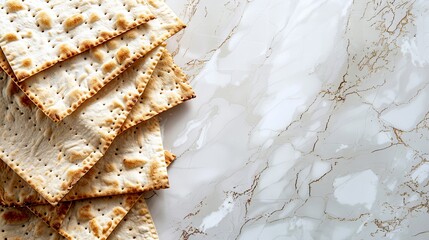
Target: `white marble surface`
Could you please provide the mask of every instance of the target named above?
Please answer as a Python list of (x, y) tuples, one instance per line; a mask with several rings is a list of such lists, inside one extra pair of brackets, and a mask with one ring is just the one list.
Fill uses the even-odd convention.
[(169, 49), (174, 52), (176, 62), (186, 70), (197, 93), (197, 98), (163, 115), (164, 145), (179, 156), (170, 169), (171, 189), (156, 192), (149, 202), (161, 239), (396, 239), (429, 239), (429, 102), (429, 1), (366, 0), (166, 0), (187, 24), (187, 29), (170, 41)]

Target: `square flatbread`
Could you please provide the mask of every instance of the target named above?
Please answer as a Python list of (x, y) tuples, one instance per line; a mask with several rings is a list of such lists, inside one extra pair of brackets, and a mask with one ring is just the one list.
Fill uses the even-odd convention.
[(55, 124), (33, 105), (4, 73), (0, 73), (0, 104), (5, 107), (0, 108), (0, 158), (32, 187), (43, 196), (46, 200), (55, 205), (69, 192), (72, 187), (104, 154), (118, 133), (129, 112), (142, 93), (164, 49), (158, 48), (142, 58), (110, 84), (105, 87), (98, 94), (88, 101), (71, 116), (59, 124)]
[(111, 0), (107, 1), (99, 0), (52, 0), (46, 1), (24, 0), (6, 0), (0, 2), (0, 45), (4, 52), (6, 57), (18, 80), (21, 81), (57, 63), (87, 50), (154, 18), (145, 1), (139, 0)]
[[(184, 24), (177, 17), (166, 4), (158, 0), (151, 0), (149, 6), (157, 18), (130, 31), (90, 50), (56, 65), (30, 78), (23, 82), (17, 84), (35, 104), (48, 116), (54, 121), (60, 121), (77, 109), (83, 102), (90, 98), (95, 94), (110, 81), (121, 73), (131, 64), (168, 38), (183, 28)], [(8, 72), (13, 72), (5, 62), (0, 66)], [(2, 55), (0, 52), (0, 60)]]

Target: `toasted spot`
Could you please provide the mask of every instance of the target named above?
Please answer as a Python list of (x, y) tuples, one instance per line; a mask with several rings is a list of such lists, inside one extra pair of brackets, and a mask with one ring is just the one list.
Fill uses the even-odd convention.
[(109, 231), (113, 224), (113, 223), (114, 222), (111, 221), (107, 222), (107, 223), (105, 228), (104, 228), (102, 233), (105, 234)]
[(113, 125), (115, 121), (114, 118), (109, 118), (105, 120), (105, 123), (106, 127)]
[(110, 186), (115, 187), (115, 188), (119, 186), (119, 182), (116, 180), (115, 179), (103, 178), (103, 181), (106, 185)]
[(62, 57), (67, 57), (72, 55), (73, 54), (73, 50), (70, 48), (68, 44), (61, 44), (59, 47), (59, 55)]
[(86, 205), (82, 207), (78, 210), (78, 219), (81, 220), (90, 220), (94, 218), (94, 215), (92, 214), (91, 207), (90, 205)]
[(125, 159), (124, 158), (123, 163), (125, 167), (130, 169), (140, 167), (146, 164), (147, 161), (142, 159)]
[(116, 169), (114, 165), (109, 163), (107, 163), (104, 168), (105, 171), (107, 172), (111, 172), (115, 170)]
[(158, 162), (154, 162), (150, 165), (149, 172), (149, 176), (153, 179), (156, 175), (159, 167), (159, 163)]
[(30, 67), (32, 64), (32, 60), (29, 58), (27, 58), (22, 61), (22, 66), (25, 67)]
[(101, 87), (102, 85), (98, 78), (96, 77), (94, 77), (89, 80), (88, 85), (92, 88), (97, 87), (97, 86)]
[(145, 209), (140, 209), (139, 214), (140, 216), (144, 216), (150, 213)]
[(118, 101), (115, 99), (113, 99), (111, 103), (111, 105), (109, 105), (109, 109), (111, 110), (118, 109), (124, 109), (125, 107), (122, 102)]
[[(58, 205), (59, 206), (55, 208), (56, 214), (58, 216), (66, 216), (64, 215), (68, 212), (69, 208), (70, 210), (71, 202), (66, 202), (68, 203), (62, 203)], [(52, 221), (51, 227), (52, 227), (57, 230), (61, 227), (61, 218), (59, 217), (57, 218), (52, 220), (53, 222)]]
[[(142, 13), (140, 14), (139, 14), (137, 18), (139, 19), (146, 20), (152, 20), (156, 18), (153, 16), (151, 16), (147, 13)], [(135, 24), (136, 27), (136, 23), (132, 23)]]
[(28, 107), (32, 106), (33, 103), (32, 102), (26, 95), (24, 95), (20, 97), (20, 102), (23, 106)]
[(77, 86), (76, 88), (70, 91), (69, 94), (71, 101), (75, 102), (82, 98), (83, 94), (83, 93)]
[[(114, 119), (115, 118), (110, 117), (108, 118), (101, 124), (99, 125), (102, 127), (111, 127), (113, 125)], [(104, 135), (104, 133), (102, 133), (100, 134)], [(106, 138), (108, 137), (106, 134)], [(103, 142), (105, 143), (108, 141)]]
[(111, 33), (104, 31), (103, 30), (100, 34), (100, 38), (105, 39), (110, 38), (111, 34)]
[(118, 40), (113, 39), (108, 41), (107, 42), (107, 46), (110, 50), (118, 48), (119, 44)]
[(98, 14), (96, 13), (91, 13), (88, 20), (89, 23), (93, 23), (99, 20), (100, 18)]
[(136, 96), (137, 95), (133, 94), (131, 96), (128, 94), (127, 94), (123, 96), (123, 101), (124, 99), (125, 103), (126, 101), (128, 106), (133, 106), (128, 104), (133, 104), (128, 102), (131, 101), (129, 100), (134, 101), (134, 99)]
[(36, 17), (36, 20), (40, 27), (44, 29), (50, 29), (52, 26), (52, 20), (49, 14), (44, 11), (42, 11), (38, 13)]
[(67, 202), (65, 203), (61, 203), (56, 209), (57, 216), (58, 215), (63, 215), (67, 213), (70, 208), (72, 203), (71, 202)]
[(17, 0), (7, 0), (6, 3), (6, 5), (7, 11), (12, 12), (14, 12), (22, 10), (25, 8), (21, 1)]
[(104, 58), (104, 54), (99, 48), (95, 48), (91, 50), (91, 54), (95, 59), (96, 61), (100, 63), (103, 62)]
[(101, 233), (102, 231), (101, 226), (97, 223), (96, 218), (89, 221), (89, 226), (91, 230), (94, 234), (95, 237), (99, 238), (101, 237)]
[(131, 7), (135, 7), (139, 4), (138, 1), (132, 0), (125, 0), (127, 6)]
[(158, 5), (156, 1), (152, 0), (148, 0), (148, 3), (152, 6), (156, 8), (158, 7)]
[(22, 79), (26, 78), (30, 76), (29, 72), (25, 71), (16, 71), (15, 74), (18, 79)]
[(88, 73), (83, 72), (82, 74), (77, 77), (77, 81), (80, 82), (81, 82), (88, 77)]
[(80, 14), (76, 14), (66, 19), (63, 24), (65, 29), (68, 30), (74, 29), (76, 27), (80, 25), (84, 22), (84, 17)]
[(116, 22), (115, 23), (117, 28), (121, 30), (125, 29), (127, 28), (129, 24), (124, 15), (122, 14), (117, 14), (116, 18)]
[(153, 34), (151, 34), (149, 38), (151, 42), (155, 42), (156, 40), (156, 38), (157, 36)]
[(121, 64), (127, 59), (130, 58), (131, 52), (130, 54), (130, 50), (126, 47), (122, 47), (117, 51), (116, 55), (116, 59), (120, 65)]
[(18, 210), (19, 209), (10, 209), (10, 210), (6, 212), (2, 215), (3, 219), (4, 220), (9, 224), (18, 224), (26, 222), (31, 217), (26, 212)]
[(52, 66), (52, 62), (46, 62), (42, 64), (41, 63), (40, 68), (46, 68)]
[(139, 197), (135, 195), (128, 195), (125, 200), (125, 207), (130, 207), (134, 205), (136, 201)]
[(136, 31), (134, 30), (132, 30), (127, 32), (122, 36), (126, 37), (124, 38), (135, 39), (138, 35)]
[(91, 177), (89, 175), (88, 177), (86, 173), (85, 176), (80, 179), (79, 182), (79, 186), (87, 186), (91, 183), (90, 182), (88, 179)]
[(8, 42), (10, 42), (18, 40), (18, 35), (17, 35), (14, 33), (8, 33), (6, 34), (5, 34), (3, 38)]
[(34, 35), (33, 34), (31, 31), (27, 31), (26, 33), (21, 34), (21, 37), (25, 37), (30, 38)]
[(102, 68), (103, 72), (111, 72), (117, 65), (115, 61), (112, 60), (102, 65)]
[(82, 160), (87, 157), (88, 153), (87, 155), (86, 151), (80, 151), (73, 150), (69, 151), (69, 158), (70, 162), (75, 162), (81, 160)]
[(89, 170), (79, 181), (79, 184), (82, 184), (80, 183), (85, 181), (89, 184), (92, 184), (91, 179), (93, 179), (96, 175), (97, 177), (97, 171), (96, 171), (93, 169)]
[(81, 178), (82, 174), (81, 170), (77, 169), (78, 170), (70, 170), (67, 172), (67, 176), (70, 183), (73, 184), (75, 183)]
[(116, 216), (122, 215), (126, 215), (127, 212), (122, 208), (120, 207), (115, 207), (113, 210), (113, 214)]
[(83, 40), (79, 43), (79, 48), (82, 49), (88, 49), (92, 46), (96, 44), (95, 41), (87, 39)]

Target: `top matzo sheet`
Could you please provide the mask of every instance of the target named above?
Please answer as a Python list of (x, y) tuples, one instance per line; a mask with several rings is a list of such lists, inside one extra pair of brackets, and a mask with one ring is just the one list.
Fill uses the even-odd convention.
[(145, 0), (110, 0), (106, 1), (100, 0), (46, 0), (42, 1), (28, 0), (8, 0), (0, 2), (0, 45), (19, 82), (57, 63), (87, 50), (127, 31), (154, 18)]

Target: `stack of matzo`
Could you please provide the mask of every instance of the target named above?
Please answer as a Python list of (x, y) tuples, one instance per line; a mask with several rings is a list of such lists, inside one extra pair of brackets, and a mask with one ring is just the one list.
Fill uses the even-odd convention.
[(174, 155), (163, 148), (158, 114), (194, 97), (194, 93), (181, 69), (174, 64), (171, 54), (166, 50), (164, 41), (179, 31), (185, 26), (162, 0), (0, 0), (0, 134), (0, 239), (157, 239), (157, 233), (146, 204), (141, 196), (143, 192), (169, 187), (167, 167), (174, 159)]

